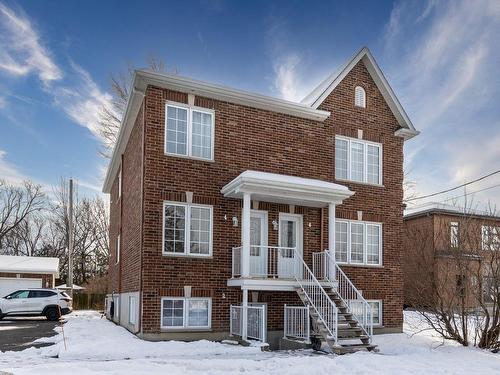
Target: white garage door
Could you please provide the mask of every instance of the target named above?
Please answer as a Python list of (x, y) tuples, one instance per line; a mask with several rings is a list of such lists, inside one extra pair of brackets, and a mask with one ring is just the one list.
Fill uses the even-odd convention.
[(12, 292), (20, 289), (29, 288), (42, 288), (42, 279), (34, 279), (12, 278), (0, 278), (0, 297), (4, 297)]

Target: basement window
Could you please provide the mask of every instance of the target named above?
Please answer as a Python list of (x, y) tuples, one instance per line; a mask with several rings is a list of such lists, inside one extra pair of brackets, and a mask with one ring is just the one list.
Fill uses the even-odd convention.
[(191, 298), (169, 297), (163, 297), (162, 300), (161, 323), (161, 328), (170, 329), (207, 329), (211, 327), (211, 298)]
[(166, 104), (165, 129), (165, 153), (171, 155), (183, 156), (206, 160), (213, 160), (215, 116), (213, 110), (185, 105), (178, 103), (172, 103), (170, 102)]

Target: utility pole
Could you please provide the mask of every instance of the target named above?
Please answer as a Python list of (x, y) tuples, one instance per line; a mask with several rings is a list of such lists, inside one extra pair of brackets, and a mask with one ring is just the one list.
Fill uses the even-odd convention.
[(68, 266), (67, 287), (71, 298), (73, 298), (73, 250), (74, 244), (73, 221), (73, 179), (69, 179), (69, 195), (68, 218)]

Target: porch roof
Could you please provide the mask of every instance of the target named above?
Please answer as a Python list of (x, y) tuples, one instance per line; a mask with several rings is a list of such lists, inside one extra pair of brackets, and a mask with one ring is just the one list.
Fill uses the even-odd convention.
[(244, 193), (250, 193), (253, 200), (317, 207), (324, 207), (331, 203), (339, 204), (345, 199), (355, 194), (345, 186), (321, 180), (265, 172), (246, 170), (222, 188), (221, 192), (224, 196), (234, 198), (242, 198)]

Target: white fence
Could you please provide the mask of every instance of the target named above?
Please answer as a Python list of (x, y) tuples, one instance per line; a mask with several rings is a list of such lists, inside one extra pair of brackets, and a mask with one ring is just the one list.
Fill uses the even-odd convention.
[(302, 340), (306, 343), (310, 343), (310, 328), (309, 307), (299, 306), (290, 306), (284, 305), (284, 337)]
[[(265, 306), (247, 306), (247, 338), (256, 340), (266, 342), (266, 313)], [(243, 306), (237, 306), (231, 305), (230, 310), (230, 335), (243, 337)]]

